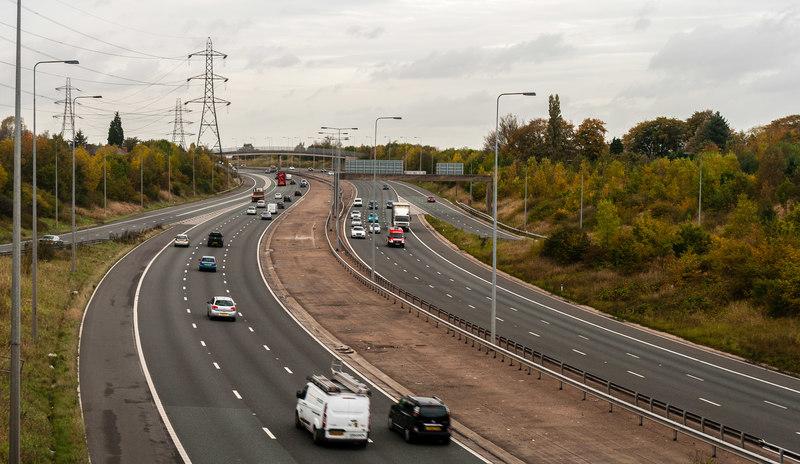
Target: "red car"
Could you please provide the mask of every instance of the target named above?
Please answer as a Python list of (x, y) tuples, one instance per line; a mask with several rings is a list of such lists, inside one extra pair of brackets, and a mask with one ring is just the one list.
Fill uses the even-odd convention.
[(433, 203), (436, 202), (435, 197), (431, 196), (428, 196), (427, 198), (427, 202), (429, 203)]

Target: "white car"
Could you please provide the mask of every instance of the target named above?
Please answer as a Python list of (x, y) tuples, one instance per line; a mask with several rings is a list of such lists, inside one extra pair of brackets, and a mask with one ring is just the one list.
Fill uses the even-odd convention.
[(357, 218), (352, 218), (351, 221), (351, 227), (354, 226), (364, 226), (360, 217)]
[(173, 243), (175, 247), (189, 247), (190, 245), (190, 241), (188, 235), (184, 234), (178, 234), (175, 238)]
[(295, 170), (294, 166), (290, 166), (289, 169), (290, 170)]
[(374, 233), (379, 234), (381, 233), (381, 227), (379, 223), (375, 222), (369, 224), (369, 229), (370, 233)]
[(274, 198), (279, 200), (283, 198), (283, 196), (281, 192), (277, 192), (274, 194)]
[(266, 202), (263, 200), (258, 200), (256, 204), (256, 208), (265, 208), (266, 206)]
[(60, 237), (57, 235), (44, 235), (39, 239), (39, 243), (44, 244), (49, 244), (53, 246), (63, 246), (64, 244)]
[(366, 238), (366, 232), (363, 226), (359, 225), (353, 225), (351, 228), (351, 238)]
[(361, 207), (363, 206), (363, 202), (362, 198), (358, 197), (354, 198), (353, 207)]
[(256, 208), (255, 206), (251, 206), (247, 208), (246, 213), (248, 215), (256, 215), (257, 213)]
[(353, 210), (350, 215), (351, 219), (358, 218), (360, 219), (361, 217), (361, 212), (357, 210)]
[(221, 317), (227, 318), (232, 320), (236, 320), (237, 311), (235, 302), (230, 297), (224, 296), (216, 296), (207, 302), (207, 315), (209, 319)]

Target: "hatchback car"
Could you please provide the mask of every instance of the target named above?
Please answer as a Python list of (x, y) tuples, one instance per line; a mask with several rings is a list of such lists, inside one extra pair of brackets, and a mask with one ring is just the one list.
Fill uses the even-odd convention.
[(284, 195), (283, 200), (285, 202), (290, 202), (292, 201), (292, 197), (288, 195)]
[(290, 185), (296, 185), (296, 181), (294, 179), (290, 179), (289, 182)]
[(350, 214), (351, 219), (354, 218), (361, 218), (361, 212), (358, 210), (352, 210)]
[(386, 205), (386, 209), (392, 209), (393, 207), (393, 203), (390, 199), (390, 201), (387, 201)]
[(285, 208), (285, 204), (281, 201), (278, 201), (277, 204), (277, 208), (279, 209), (283, 209)]
[(277, 199), (281, 199), (283, 195), (282, 194), (281, 192), (277, 192), (274, 194), (274, 198)]
[(355, 218), (351, 218), (351, 227), (354, 226), (361, 226), (363, 225), (362, 221), (360, 217), (353, 217)]
[(388, 426), (390, 430), (401, 432), (406, 442), (411, 442), (417, 438), (428, 437), (437, 439), (445, 443), (449, 443), (451, 435), (450, 420), (450, 411), (440, 399), (435, 397), (425, 397), (405, 396), (399, 402), (391, 406), (388, 418)]
[(374, 210), (378, 209), (377, 205), (377, 201), (372, 200), (369, 202), (368, 209), (373, 210)]
[(435, 197), (431, 196), (429, 196), (428, 195), (427, 200), (428, 203), (432, 203), (436, 202), (436, 201)]
[(381, 227), (379, 223), (378, 222), (374, 222), (370, 224), (369, 225), (369, 229), (370, 233), (380, 234), (381, 232)]
[(302, 179), (300, 183), (300, 187), (302, 188), (306, 188), (308, 184), (306, 180), (304, 179)]
[(190, 240), (187, 234), (177, 234), (173, 242), (174, 247), (189, 247), (190, 245)]
[(246, 213), (248, 215), (253, 215), (257, 214), (257, 211), (255, 206), (251, 206), (247, 208)]
[(266, 211), (261, 213), (260, 218), (263, 220), (271, 220), (272, 218), (272, 214), (268, 211)]
[(216, 272), (216, 260), (214, 256), (202, 256), (199, 260), (199, 271), (205, 271)]
[(65, 244), (58, 235), (43, 235), (39, 240), (39, 244), (46, 244), (54, 246), (62, 246)]
[(236, 319), (237, 310), (235, 302), (230, 297), (224, 296), (216, 296), (207, 302), (207, 315), (209, 319), (222, 317), (234, 320)]
[(361, 207), (363, 206), (363, 202), (362, 198), (358, 197), (356, 197), (353, 202), (353, 207)]
[(302, 194), (303, 193), (299, 190), (297, 190), (294, 192), (294, 196), (301, 196)]
[(366, 233), (364, 227), (360, 225), (353, 225), (351, 228), (351, 238), (362, 238), (362, 239), (366, 238)]
[(208, 234), (207, 246), (212, 247), (224, 247), (224, 239), (222, 233), (218, 232), (212, 232)]
[(389, 190), (389, 185), (387, 184), (383, 184), (382, 189), (385, 190)]
[(379, 219), (377, 213), (369, 213), (368, 218), (369, 219), (367, 219), (369, 223), (374, 223), (379, 221)]
[(258, 200), (256, 203), (256, 208), (264, 208), (266, 207), (266, 203), (265, 200), (261, 199), (263, 200)]

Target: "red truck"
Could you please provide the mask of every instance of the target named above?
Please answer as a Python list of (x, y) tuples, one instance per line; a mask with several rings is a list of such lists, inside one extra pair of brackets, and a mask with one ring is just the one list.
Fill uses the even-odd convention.
[(387, 241), (386, 245), (389, 246), (402, 247), (403, 249), (405, 245), (404, 242), (404, 234), (402, 228), (390, 228), (387, 237)]
[(277, 185), (280, 186), (286, 186), (286, 174), (283, 172), (279, 172), (277, 175)]

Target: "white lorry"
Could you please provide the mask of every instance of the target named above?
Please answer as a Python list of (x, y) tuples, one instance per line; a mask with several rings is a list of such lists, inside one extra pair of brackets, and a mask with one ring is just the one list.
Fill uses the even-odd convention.
[(394, 227), (401, 228), (406, 232), (409, 230), (411, 217), (410, 214), (410, 205), (407, 203), (393, 203), (392, 212), (392, 224)]
[(304, 388), (296, 392), (297, 402), (295, 413), (295, 426), (299, 429), (305, 429), (311, 432), (314, 443), (319, 445), (331, 441), (353, 442), (363, 447), (367, 445), (370, 429), (370, 389), (350, 374), (343, 372), (341, 361), (334, 361), (331, 368), (332, 374), (331, 378), (321, 375), (312, 375), (307, 377), (307, 383)]

